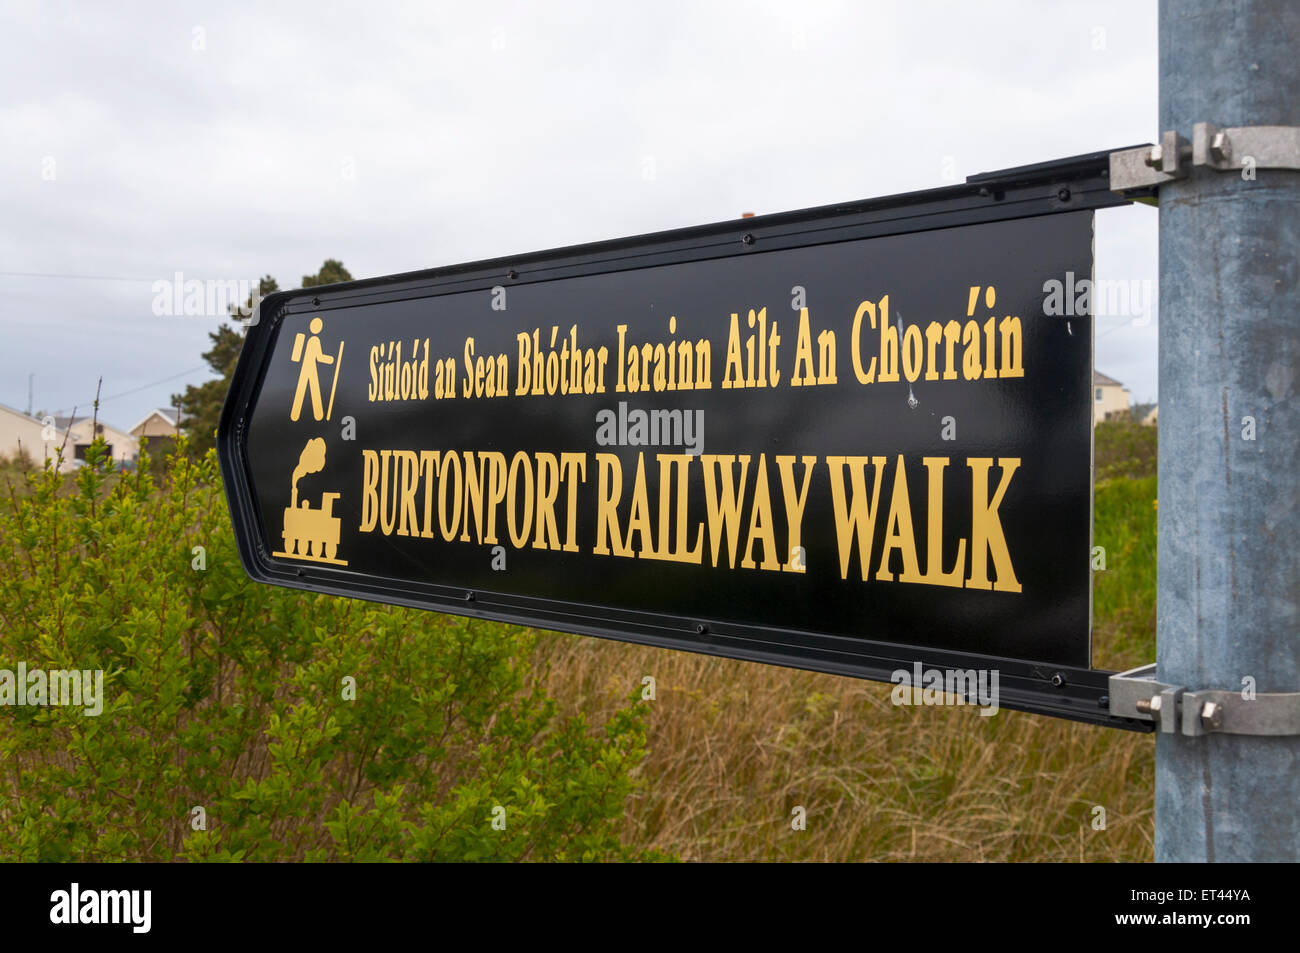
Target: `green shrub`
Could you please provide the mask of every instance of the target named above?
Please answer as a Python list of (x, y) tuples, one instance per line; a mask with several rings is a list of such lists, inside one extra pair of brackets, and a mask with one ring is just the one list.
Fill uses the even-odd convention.
[[(133, 474), (114, 474), (98, 440), (74, 477), (38, 470), (7, 489), (0, 517), (0, 669), (103, 669), (103, 714), (56, 705), (0, 708), (0, 754), (6, 798), (0, 802), (0, 859), (30, 861), (176, 860), (448, 860), (611, 859), (648, 857), (621, 842), (622, 817), (644, 753), (644, 706), (632, 700), (594, 728), (581, 717), (561, 718), (528, 667), (534, 635), (524, 629), (253, 584), (239, 566), (213, 453), (194, 461), (178, 446), (160, 486), (146, 458)], [(504, 809), (505, 830), (492, 824), (498, 806)], [(345, 698), (347, 676), (355, 680), (355, 700)]]
[(1098, 423), (1094, 428), (1094, 452), (1095, 480), (1100, 481), (1122, 477), (1137, 479), (1157, 475), (1157, 451), (1158, 433), (1157, 428), (1126, 420), (1115, 420)]
[(17, 474), (22, 474), (32, 471), (35, 465), (28, 449), (21, 446), (17, 451), (7, 456), (0, 453), (0, 474), (11, 472)]

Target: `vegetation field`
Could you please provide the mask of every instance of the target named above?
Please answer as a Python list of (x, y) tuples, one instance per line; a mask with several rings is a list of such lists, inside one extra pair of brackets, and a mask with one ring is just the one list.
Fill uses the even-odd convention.
[[(893, 707), (889, 685), (549, 633), (538, 644), (535, 664), (548, 670), (548, 690), (568, 708), (595, 713), (611, 708), (646, 674), (657, 680), (647, 723), (648, 758), (640, 771), (647, 784), (635, 796), (625, 820), (626, 837), (690, 860), (842, 860), (1151, 861), (1153, 852), (1154, 742), (1152, 736), (1088, 726), (1012, 711), (982, 718), (974, 708)], [(1107, 422), (1097, 427), (1094, 544), (1105, 549), (1105, 569), (1094, 573), (1094, 667), (1122, 670), (1155, 659), (1156, 444), (1154, 428)], [(791, 830), (792, 810), (806, 809), (806, 830)], [(1097, 806), (1105, 809), (1105, 830), (1094, 830)]]
[[(252, 584), (238, 564), (212, 455), (176, 455), (159, 483), (156, 466), (118, 475), (92, 450), (91, 465), (70, 476), (0, 465), (0, 668), (103, 669), (102, 713), (52, 706), (0, 707), (0, 860), (469, 860), (622, 859), (743, 860), (1150, 860), (1152, 853), (1153, 738), (1010, 711), (983, 718), (975, 707), (899, 708), (890, 704), (888, 685), (397, 609)], [(1105, 554), (1094, 575), (1094, 665), (1118, 670), (1155, 657), (1155, 432), (1106, 423), (1097, 428), (1094, 542)], [(655, 699), (640, 698), (645, 675), (655, 678)], [(805, 829), (791, 826), (801, 807)]]

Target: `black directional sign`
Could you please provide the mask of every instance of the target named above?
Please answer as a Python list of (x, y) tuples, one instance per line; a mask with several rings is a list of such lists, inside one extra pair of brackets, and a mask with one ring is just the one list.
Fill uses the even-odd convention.
[(257, 581), (888, 681), (897, 670), (994, 672), (1002, 705), (1106, 723), (1103, 673), (1089, 671), (1092, 327), (1088, 314), (1046, 314), (1044, 285), (1092, 273), (1092, 209), (1120, 202), (1106, 189), (1104, 154), (986, 177), (952, 188), (269, 296), (250, 330), (220, 425), (220, 454), (243, 563)]

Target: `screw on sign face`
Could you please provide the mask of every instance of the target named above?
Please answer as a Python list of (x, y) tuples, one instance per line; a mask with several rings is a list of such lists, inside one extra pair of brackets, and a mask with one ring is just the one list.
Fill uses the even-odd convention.
[[(337, 357), (325, 353), (319, 336), (323, 326), (323, 320), (317, 317), (310, 321), (310, 337), (300, 332), (295, 339), (291, 356), (292, 361), (302, 363), (290, 416), (291, 421), (297, 421), (300, 417), (304, 397), (310, 392), (314, 420), (330, 419), (344, 345), (341, 340)], [(328, 406), (323, 408), (321, 390), (318, 375), (318, 365), (335, 365)]]

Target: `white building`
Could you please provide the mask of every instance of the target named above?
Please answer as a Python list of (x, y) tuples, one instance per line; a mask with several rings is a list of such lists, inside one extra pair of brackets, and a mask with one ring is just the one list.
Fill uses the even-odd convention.
[(1094, 369), (1093, 374), (1093, 392), (1094, 424), (1108, 419), (1125, 417), (1130, 413), (1131, 393), (1121, 383)]
[(96, 435), (104, 437), (114, 464), (118, 465), (136, 460), (138, 456), (138, 440), (126, 432), (107, 423), (95, 423), (90, 416), (74, 418), (50, 415), (35, 417), (0, 403), (0, 456), (10, 460), (22, 455), (39, 468), (47, 459), (56, 459), (62, 450), (61, 473), (75, 469), (78, 460), (84, 460), (86, 451)]
[[(54, 459), (68, 435), (56, 426), (53, 417), (41, 418), (34, 417), (0, 403), (0, 454), (8, 460), (23, 455), (38, 467), (48, 458)], [(62, 469), (66, 471), (72, 468), (71, 439), (64, 450), (65, 458)]]
[(177, 412), (174, 408), (159, 408), (152, 411), (130, 428), (129, 433), (134, 444), (138, 444), (140, 438), (145, 437), (146, 447), (152, 455), (154, 446), (158, 441), (173, 439), (178, 435)]
[[(95, 436), (103, 436), (112, 459), (118, 464), (136, 460), (138, 456), (138, 439), (128, 433), (103, 422), (93, 422), (90, 416), (76, 418), (54, 417), (56, 427), (70, 435), (69, 446), (73, 459), (84, 460), (86, 452)], [(94, 423), (94, 431), (92, 435), (92, 423)]]

